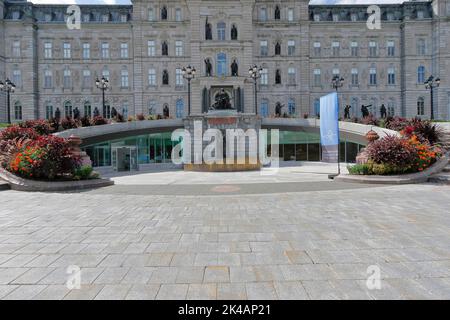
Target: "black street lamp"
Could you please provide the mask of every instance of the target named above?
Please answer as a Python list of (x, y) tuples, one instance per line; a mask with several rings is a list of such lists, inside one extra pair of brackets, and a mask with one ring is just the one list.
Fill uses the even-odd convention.
[(107, 79), (103, 76), (99, 81), (98, 77), (95, 82), (97, 88), (99, 88), (102, 92), (102, 99), (103, 113), (103, 117), (105, 118), (107, 117), (106, 113), (105, 96), (105, 91), (108, 90), (109, 86), (109, 80)]
[[(339, 76), (340, 75), (335, 75), (332, 79), (332, 86), (336, 91), (337, 95), (338, 93), (339, 88), (342, 88), (344, 84), (344, 78)], [(340, 166), (340, 140), (337, 149), (338, 147), (338, 155), (337, 159), (338, 171), (337, 175), (338, 177), (341, 173)], [(330, 180), (331, 179), (333, 179), (337, 176), (335, 175), (329, 175)], [(339, 114), (339, 109), (338, 110), (338, 116)], [(338, 103), (338, 108), (339, 108), (339, 104)], [(339, 98), (338, 96), (338, 100), (339, 102)]]
[(434, 78), (434, 76), (432, 74), (425, 83), (425, 88), (430, 90), (431, 98), (431, 120), (434, 120), (434, 89), (440, 86), (440, 78)]
[(182, 72), (183, 77), (188, 81), (188, 116), (190, 116), (191, 110), (191, 80), (195, 78), (196, 71), (197, 70), (189, 65), (188, 67), (183, 67)]
[(13, 82), (12, 82), (8, 79), (6, 79), (4, 84), (1, 80), (0, 83), (0, 91), (2, 91), (6, 92), (7, 96), (7, 120), (8, 124), (11, 124), (11, 120), (10, 101), (10, 93), (12, 93), (15, 91), (16, 87)]
[(257, 116), (258, 112), (257, 91), (257, 81), (260, 77), (261, 79), (263, 69), (262, 68), (257, 66), (258, 65), (255, 65), (249, 69), (249, 72), (250, 76), (254, 81), (254, 87), (255, 105), (255, 113)]

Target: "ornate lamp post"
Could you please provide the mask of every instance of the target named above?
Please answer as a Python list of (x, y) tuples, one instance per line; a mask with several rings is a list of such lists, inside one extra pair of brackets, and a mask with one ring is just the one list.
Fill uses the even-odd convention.
[(258, 65), (255, 65), (249, 69), (249, 73), (254, 82), (254, 87), (255, 105), (255, 113), (257, 116), (258, 112), (257, 91), (257, 81), (262, 75), (262, 68), (257, 66)]
[(14, 92), (16, 88), (16, 87), (13, 82), (12, 82), (8, 79), (6, 79), (4, 84), (1, 80), (0, 83), (0, 91), (5, 91), (7, 95), (7, 120), (8, 124), (11, 124), (11, 120), (10, 101), (10, 94)]
[(434, 78), (434, 76), (432, 74), (425, 83), (425, 88), (430, 90), (431, 100), (431, 120), (434, 120), (434, 89), (440, 86), (440, 78)]
[(190, 115), (191, 111), (191, 80), (195, 78), (196, 71), (197, 70), (189, 65), (188, 67), (184, 67), (182, 70), (182, 74), (184, 78), (188, 81), (188, 116)]
[(103, 117), (106, 118), (106, 114), (105, 97), (105, 91), (108, 90), (109, 86), (109, 80), (107, 79), (103, 76), (99, 81), (98, 77), (95, 82), (97, 88), (99, 88), (102, 92), (102, 99), (103, 113)]
[[(332, 79), (332, 87), (335, 89), (337, 94), (338, 94), (339, 87), (340, 88), (342, 88), (344, 84), (344, 78), (337, 75), (335, 75)], [(338, 150), (338, 157), (337, 161), (338, 167), (338, 174), (336, 175), (340, 175), (341, 174), (340, 165), (340, 143), (339, 141)], [(331, 175), (328, 177), (333, 178), (335, 177), (335, 175)], [(338, 115), (339, 113), (339, 109), (338, 110)], [(339, 97), (338, 100), (339, 102)], [(339, 104), (338, 107), (339, 108)]]

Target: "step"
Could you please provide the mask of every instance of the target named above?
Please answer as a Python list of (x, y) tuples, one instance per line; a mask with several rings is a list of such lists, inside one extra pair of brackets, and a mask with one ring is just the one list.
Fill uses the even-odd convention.
[(450, 166), (446, 166), (442, 171), (443, 172), (447, 172), (445, 173), (450, 172)]
[(443, 172), (431, 176), (428, 181), (431, 182), (436, 183), (449, 184), (450, 186), (450, 172)]
[(0, 179), (0, 190), (6, 190), (10, 189), (10, 187), (8, 183), (3, 180)]

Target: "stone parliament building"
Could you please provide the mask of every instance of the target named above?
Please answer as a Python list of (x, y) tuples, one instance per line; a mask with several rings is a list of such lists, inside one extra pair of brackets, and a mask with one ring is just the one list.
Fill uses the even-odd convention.
[[(187, 115), (188, 83), (183, 77), (182, 68), (191, 65), (198, 70), (192, 82), (192, 114), (199, 114), (208, 110), (218, 96), (228, 95), (232, 108), (245, 113), (255, 113), (254, 84), (248, 73), (249, 67), (255, 64), (263, 69), (258, 80), (258, 113), (264, 117), (274, 116), (277, 104), (283, 107), (283, 113), (293, 117), (315, 116), (318, 112), (320, 96), (332, 91), (331, 80), (336, 74), (346, 79), (340, 91), (341, 113), (344, 105), (352, 105), (351, 116), (361, 116), (361, 105), (371, 105), (371, 112), (379, 116), (381, 103), (385, 105), (389, 115), (430, 117), (430, 92), (423, 84), (431, 74), (441, 79), (441, 86), (435, 91), (434, 100), (435, 117), (439, 119), (450, 119), (450, 0), (410, 1), (399, 4), (381, 5), (381, 28), (372, 30), (367, 27), (368, 5), (312, 5), (305, 0), (134, 0), (128, 5), (81, 5), (81, 29), (69, 29), (66, 24), (68, 5), (42, 5), (20, 0), (0, 0), (0, 80), (11, 79), (18, 88), (11, 95), (11, 116), (13, 121), (53, 117), (58, 108), (63, 116), (71, 116), (76, 107), (84, 115), (91, 115), (96, 108), (109, 117), (113, 107), (125, 116), (161, 114), (166, 106), (172, 118), (181, 118)], [(103, 111), (101, 91), (95, 86), (95, 79), (103, 77), (110, 79), (110, 88), (106, 93), (106, 107)], [(0, 92), (0, 122), (6, 119), (5, 92)]]

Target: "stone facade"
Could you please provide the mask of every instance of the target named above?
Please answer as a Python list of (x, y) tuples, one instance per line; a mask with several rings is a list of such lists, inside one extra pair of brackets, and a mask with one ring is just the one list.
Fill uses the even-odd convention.
[[(174, 118), (187, 116), (188, 85), (180, 73), (182, 67), (192, 64), (197, 70), (196, 78), (192, 81), (192, 114), (200, 114), (214, 102), (214, 95), (221, 88), (227, 89), (234, 106), (247, 113), (254, 112), (254, 87), (247, 70), (250, 66), (256, 64), (265, 70), (258, 84), (258, 112), (264, 116), (274, 115), (277, 102), (284, 105), (283, 112), (299, 117), (316, 114), (318, 98), (331, 90), (331, 78), (338, 73), (345, 78), (344, 87), (340, 89), (341, 104), (352, 104), (352, 115), (360, 116), (360, 104), (373, 105), (372, 112), (378, 114), (380, 105), (384, 103), (391, 115), (430, 117), (430, 94), (419, 81), (432, 74), (442, 79), (441, 87), (436, 91), (434, 104), (436, 118), (450, 119), (450, 0), (418, 1), (381, 6), (381, 30), (370, 30), (367, 26), (367, 5), (310, 5), (306, 0), (228, 0), (224, 1), (188, 0), (151, 1), (135, 0), (132, 5), (99, 5), (81, 6), (81, 30), (69, 30), (65, 24), (67, 5), (37, 5), (21, 0), (0, 0), (0, 43), (5, 44), (0, 47), (0, 80), (8, 77), (17, 83), (17, 91), (11, 97), (12, 120), (50, 117), (57, 110), (69, 114), (77, 107), (82, 112), (92, 113), (96, 107), (102, 112), (101, 91), (94, 86), (95, 79), (103, 75), (109, 78), (112, 87), (106, 93), (107, 104), (128, 115), (143, 114), (162, 114), (166, 104)], [(5, 119), (5, 98), (0, 95), (0, 121)], [(231, 65), (235, 60), (239, 68), (237, 76), (232, 76)], [(211, 76), (207, 75), (205, 59), (211, 62)], [(205, 40), (210, 29), (212, 40)]]

